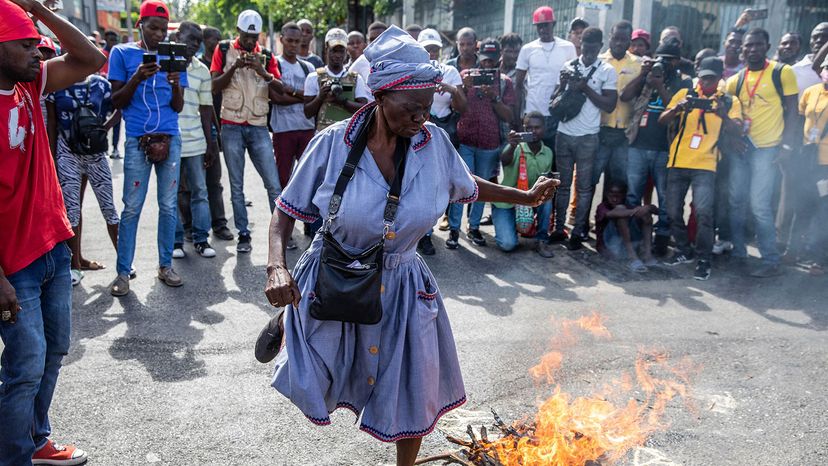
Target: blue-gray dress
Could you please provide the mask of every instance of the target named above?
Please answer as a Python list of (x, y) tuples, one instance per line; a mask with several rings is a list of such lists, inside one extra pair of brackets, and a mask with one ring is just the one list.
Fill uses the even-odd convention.
[[(441, 415), (463, 404), (466, 398), (455, 346), (447, 314), (434, 278), (416, 250), (417, 241), (427, 233), (444, 211), (449, 202), (473, 202), (477, 196), (477, 185), (444, 132), (428, 122), (418, 135), (413, 138), (408, 152), (399, 209), (393, 229), (395, 237), (386, 241), (382, 292), (383, 316), (379, 325), (364, 325), (316, 320), (308, 313), (315, 286), (321, 248), (321, 238), (318, 234), (311, 246), (300, 258), (292, 274), (303, 296), (298, 308), (289, 306), (285, 314), (285, 348), (278, 354), (272, 386), (291, 400), (311, 422), (322, 426), (330, 423), (329, 414), (338, 408), (346, 408), (361, 416), (360, 429), (385, 442), (429, 435)], [(337, 178), (359, 128), (366, 119), (366, 105), (349, 120), (334, 125), (316, 135), (308, 146), (290, 183), (277, 201), (277, 207), (297, 220), (308, 222), (327, 217), (328, 205)], [(389, 187), (367, 148), (348, 187), (339, 212), (331, 228), (334, 237), (352, 252), (358, 252), (377, 242), (383, 233), (383, 212)]]

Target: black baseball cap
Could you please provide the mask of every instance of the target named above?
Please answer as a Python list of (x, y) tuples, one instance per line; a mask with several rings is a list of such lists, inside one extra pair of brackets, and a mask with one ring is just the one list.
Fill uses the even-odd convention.
[(698, 73), (699, 78), (710, 76), (714, 76), (718, 77), (722, 75), (724, 70), (724, 65), (721, 59), (717, 57), (707, 57), (701, 61), (700, 66)]
[(672, 41), (672, 40), (658, 46), (655, 54), (656, 56), (672, 58), (681, 58), (681, 50), (679, 45), (677, 41)]
[(500, 45), (498, 41), (494, 39), (485, 39), (480, 45), (478, 55), (479, 59), (486, 59), (499, 60), (501, 51)]

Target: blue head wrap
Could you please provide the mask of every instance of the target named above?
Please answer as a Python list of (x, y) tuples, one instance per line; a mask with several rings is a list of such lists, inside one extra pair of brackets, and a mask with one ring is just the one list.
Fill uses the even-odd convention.
[(431, 64), (428, 52), (406, 32), (393, 24), (365, 49), (364, 53), (371, 66), (367, 84), (372, 91), (391, 90), (407, 90), (429, 88), (435, 87), (442, 79), (442, 74), (440, 70)]

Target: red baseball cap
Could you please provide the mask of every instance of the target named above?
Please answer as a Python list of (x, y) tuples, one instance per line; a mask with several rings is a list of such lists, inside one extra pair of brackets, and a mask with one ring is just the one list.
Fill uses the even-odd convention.
[(550, 23), (555, 21), (555, 17), (553, 9), (549, 6), (541, 6), (534, 11), (533, 16), (533, 24)]
[(0, 43), (25, 39), (40, 39), (40, 36), (28, 14), (22, 8), (8, 0), (0, 0), (0, 15), (3, 19), (0, 23)]
[(631, 40), (642, 39), (649, 45), (651, 44), (650, 39), (651, 39), (650, 35), (646, 30), (642, 29), (637, 29), (632, 32)]
[(139, 20), (150, 17), (160, 17), (169, 20), (170, 16), (168, 7), (165, 3), (159, 0), (146, 0), (141, 4), (139, 14)]
[(55, 45), (52, 39), (46, 36), (41, 36), (40, 42), (37, 47), (38, 48), (44, 48), (49, 49), (55, 52), (57, 52)]

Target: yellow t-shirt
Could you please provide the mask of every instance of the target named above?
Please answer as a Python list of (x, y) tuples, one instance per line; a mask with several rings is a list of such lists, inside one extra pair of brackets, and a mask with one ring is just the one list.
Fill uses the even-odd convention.
[[(826, 125), (828, 125), (828, 91), (822, 83), (820, 83), (807, 88), (803, 93), (799, 103), (799, 111), (801, 115), (805, 116), (804, 135), (804, 144), (814, 143), (811, 139), (812, 136), (819, 139), (822, 135)], [(828, 137), (823, 137), (819, 144), (818, 164), (822, 165), (828, 165)], [(815, 128), (816, 133), (812, 133)]]
[[(719, 150), (717, 144), (723, 120), (713, 112), (704, 112), (704, 119), (707, 130), (705, 134), (701, 121), (702, 109), (694, 109), (688, 114), (683, 133), (679, 127), (680, 139), (677, 134), (670, 147), (670, 158), (668, 162), (668, 168), (680, 168), (716, 171), (719, 154)], [(727, 115), (732, 119), (742, 120), (742, 106), (738, 98), (733, 98), (733, 104)], [(687, 95), (688, 89), (680, 89), (673, 97), (668, 106), (668, 110), (677, 106)], [(695, 93), (700, 94), (698, 88)], [(709, 96), (710, 100), (716, 96)], [(684, 119), (683, 114), (679, 118)]]
[[(759, 148), (773, 147), (781, 143), (784, 126), (784, 113), (781, 100), (772, 80), (773, 69), (777, 62), (767, 61), (764, 71), (751, 71), (746, 69), (744, 82), (739, 95), (737, 96), (743, 105), (744, 118), (751, 120), (749, 135), (755, 146)], [(782, 91), (785, 96), (798, 95), (798, 89), (796, 76), (790, 66), (785, 66), (781, 71), (781, 77)], [(727, 80), (727, 92), (731, 95), (735, 95), (740, 72)], [(754, 88), (756, 93), (751, 98)]]
[(612, 55), (610, 51), (606, 51), (605, 53), (599, 56), (601, 60), (609, 64), (615, 69), (617, 76), (617, 86), (618, 98), (615, 110), (611, 113), (601, 112), (601, 126), (605, 126), (624, 129), (628, 127), (632, 118), (633, 102), (621, 102), (620, 97), (627, 84), (640, 74), (642, 63), (640, 58), (627, 52), (625, 57), (620, 60), (616, 60)]

